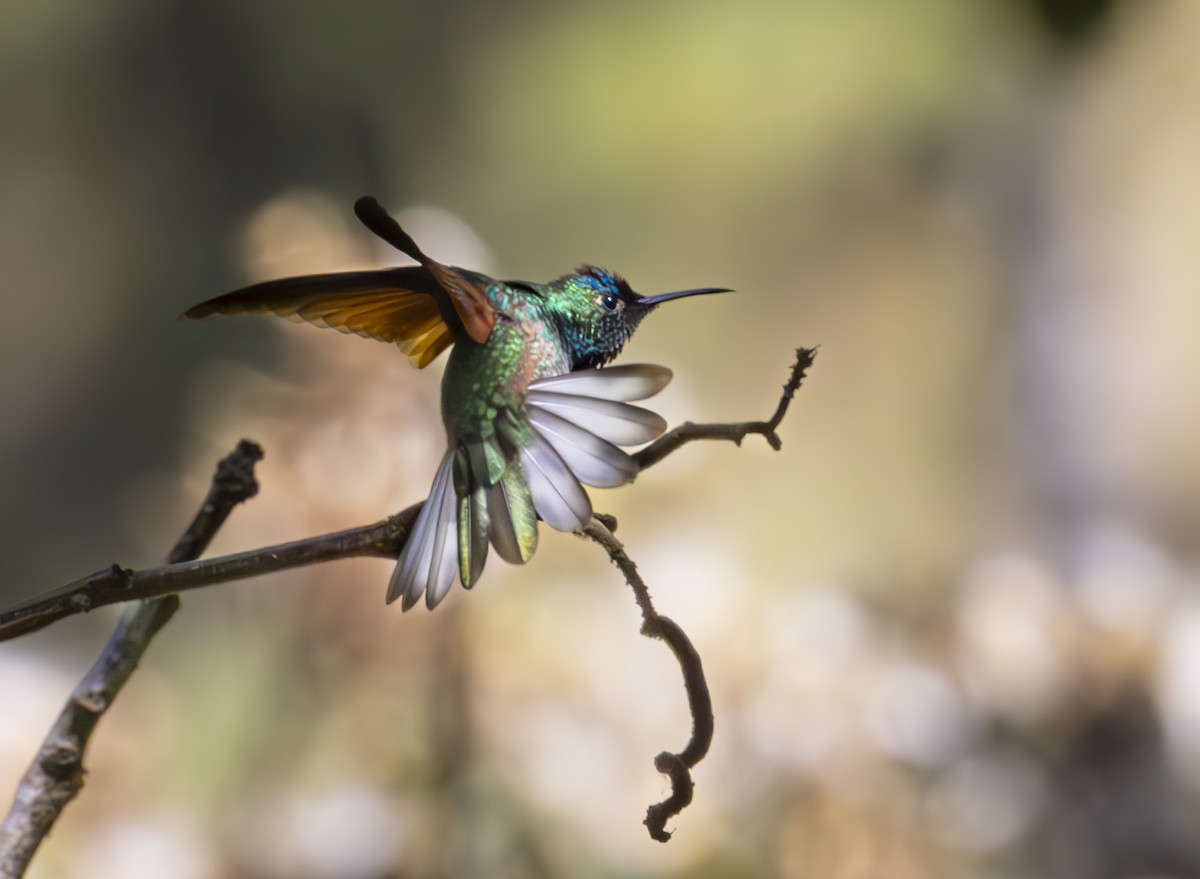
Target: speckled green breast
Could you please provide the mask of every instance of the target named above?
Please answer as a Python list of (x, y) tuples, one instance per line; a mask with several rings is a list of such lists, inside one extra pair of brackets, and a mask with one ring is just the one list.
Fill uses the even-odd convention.
[(536, 379), (568, 372), (571, 364), (564, 350), (557, 330), (547, 319), (536, 296), (496, 284), (488, 293), (497, 304), (500, 315), (487, 342), (481, 346), (464, 337), (458, 340), (451, 352), (442, 386), (442, 415), (451, 446), (468, 436), (490, 437), (498, 417), (504, 409), (520, 414), (528, 386)]

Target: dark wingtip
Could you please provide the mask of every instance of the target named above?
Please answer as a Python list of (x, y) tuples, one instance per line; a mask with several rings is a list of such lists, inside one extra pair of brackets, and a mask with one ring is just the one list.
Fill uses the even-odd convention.
[(202, 319), (212, 316), (217, 312), (211, 306), (209, 302), (204, 302), (190, 308), (178, 316), (176, 320)]
[(376, 216), (383, 210), (374, 196), (365, 195), (358, 198), (354, 203), (353, 210), (356, 216), (367, 225), (367, 217)]
[(353, 209), (356, 216), (364, 226), (374, 234), (411, 258), (423, 264), (427, 263), (427, 258), (412, 238), (386, 210), (385, 210), (373, 196), (362, 196), (355, 201)]

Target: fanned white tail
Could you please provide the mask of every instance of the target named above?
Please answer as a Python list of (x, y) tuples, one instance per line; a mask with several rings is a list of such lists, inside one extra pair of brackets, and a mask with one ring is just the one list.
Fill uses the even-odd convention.
[[(581, 483), (598, 487), (614, 487), (634, 480), (638, 470), (636, 462), (618, 446), (640, 445), (661, 436), (667, 424), (658, 414), (630, 403), (653, 396), (665, 387), (673, 375), (667, 368), (650, 364), (631, 364), (569, 373), (532, 382), (526, 396), (524, 417), (532, 427), (532, 438), (506, 457), (506, 468), (497, 482), (484, 478), (481, 456), (468, 454), (465, 445), (448, 451), (440, 464), (428, 499), (417, 518), (392, 577), (387, 596), (389, 602), (402, 597), (402, 607), (407, 611), (425, 594), (427, 607), (434, 608), (448, 593), (456, 566), (469, 578), (468, 588), (481, 570), (489, 540), (504, 559), (521, 564), (532, 555), (537, 533), (529, 534), (532, 519), (523, 521), (521, 501), (530, 498), (538, 517), (558, 531), (580, 531), (592, 517), (592, 505)], [(477, 515), (479, 504), (459, 503), (471, 487), (490, 484), (486, 492), (486, 515)], [(455, 474), (455, 457), (468, 474)]]

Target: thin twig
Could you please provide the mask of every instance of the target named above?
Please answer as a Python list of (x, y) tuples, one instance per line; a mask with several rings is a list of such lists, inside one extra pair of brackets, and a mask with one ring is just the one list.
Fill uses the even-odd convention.
[[(617, 521), (610, 516), (596, 514), (585, 530), (584, 534), (604, 547), (631, 587), (643, 616), (642, 634), (665, 642), (673, 652), (682, 670), (692, 722), (692, 734), (686, 747), (679, 753), (661, 752), (653, 761), (656, 769), (670, 778), (671, 795), (665, 800), (648, 807), (645, 823), (653, 840), (665, 842), (672, 837), (665, 824), (691, 803), (695, 789), (690, 770), (708, 753), (714, 731), (712, 704), (699, 654), (678, 624), (655, 611), (647, 586), (614, 534)], [(640, 471), (654, 465), (687, 443), (698, 440), (727, 440), (739, 445), (747, 435), (763, 435), (774, 450), (780, 450), (782, 443), (777, 431), (816, 354), (815, 349), (798, 348), (797, 357), (774, 413), (767, 421), (700, 425), (688, 422), (669, 432), (634, 456)]]
[[(0, 827), (0, 878), (13, 879), (23, 876), (35, 852), (67, 804), (73, 800), (84, 784), (83, 756), (93, 730), (136, 667), (156, 633), (168, 622), (180, 605), (178, 597), (171, 595), (135, 604), (127, 608), (95, 663), (72, 693), (20, 783), (10, 810)], [(195, 518), (167, 557), (172, 564), (192, 559), (203, 551), (233, 508), (259, 491), (252, 469), (263, 454), (259, 446), (245, 440), (218, 465), (209, 492)]]
[(679, 753), (661, 752), (654, 760), (655, 768), (670, 778), (672, 789), (670, 797), (649, 807), (644, 821), (652, 839), (666, 843), (672, 835), (665, 827), (667, 821), (679, 813), (691, 803), (695, 787), (689, 771), (708, 753), (714, 731), (714, 718), (711, 700), (699, 654), (681, 628), (672, 620), (656, 612), (645, 582), (606, 521), (594, 516), (583, 533), (604, 548), (632, 589), (643, 616), (641, 634), (665, 642), (673, 653), (682, 670), (692, 722), (692, 734), (686, 747)]
[(769, 420), (737, 423), (698, 424), (687, 422), (670, 431), (633, 456), (641, 472), (659, 462), (686, 443), (698, 440), (718, 440), (731, 441), (740, 446), (745, 437), (752, 434), (762, 435), (776, 452), (782, 448), (782, 442), (777, 431), (794, 396), (816, 356), (816, 348), (799, 348), (796, 352), (797, 357), (774, 414)]

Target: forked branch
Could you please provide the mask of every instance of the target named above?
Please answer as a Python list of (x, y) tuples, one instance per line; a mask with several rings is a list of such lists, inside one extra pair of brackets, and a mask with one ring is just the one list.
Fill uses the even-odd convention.
[[(0, 642), (32, 632), (63, 618), (115, 603), (138, 601), (126, 611), (94, 666), (78, 685), (19, 786), (12, 809), (0, 828), (0, 879), (18, 879), (61, 812), (83, 786), (83, 754), (94, 727), (132, 673), (153, 637), (179, 608), (178, 592), (330, 560), (363, 556), (398, 557), (422, 504), (416, 504), (380, 522), (329, 534), (202, 561), (196, 561), (233, 507), (257, 493), (252, 465), (263, 456), (258, 446), (245, 441), (220, 464), (201, 510), (162, 566), (133, 571), (116, 565), (0, 611)], [(654, 610), (647, 587), (612, 531), (616, 523), (597, 515), (584, 532), (604, 548), (633, 589), (643, 616), (642, 633), (666, 642), (681, 665), (694, 729), (688, 745), (679, 753), (662, 752), (655, 760), (656, 767), (671, 778), (672, 796), (649, 808), (645, 822), (654, 840), (665, 841), (671, 837), (664, 824), (691, 801), (693, 786), (689, 771), (706, 755), (713, 733), (712, 707), (698, 654), (679, 626)], [(777, 450), (782, 446), (777, 430), (816, 353), (801, 347), (773, 417), (767, 421), (698, 425), (689, 422), (671, 431), (633, 457), (644, 471), (686, 444), (696, 440), (727, 440), (740, 444), (747, 435), (760, 434)]]
[[(97, 723), (132, 674), (155, 634), (168, 622), (180, 605), (177, 595), (142, 601), (127, 608), (95, 663), (74, 690), (18, 786), (13, 805), (0, 828), (0, 878), (11, 879), (23, 876), (36, 850), (68, 803), (74, 799), (84, 784), (83, 756)], [(170, 563), (186, 562), (201, 554), (235, 506), (254, 496), (259, 489), (252, 469), (263, 453), (256, 444), (243, 440), (217, 467), (209, 492), (195, 518), (167, 557)]]

